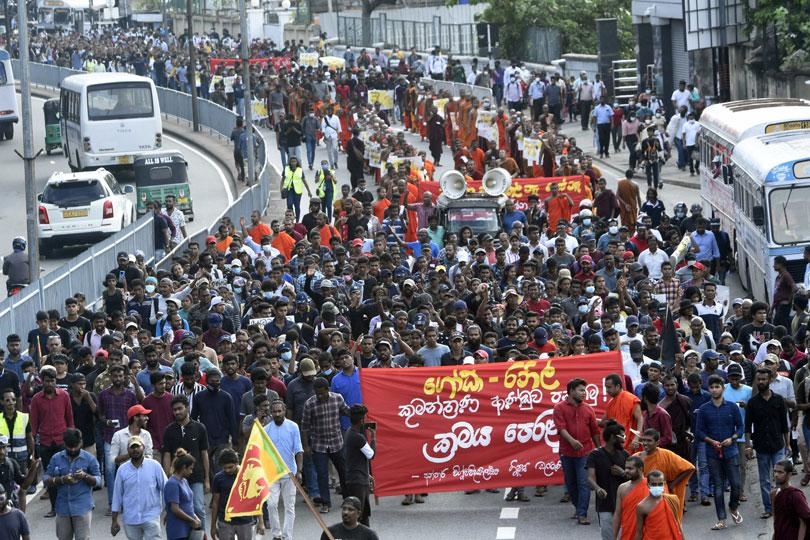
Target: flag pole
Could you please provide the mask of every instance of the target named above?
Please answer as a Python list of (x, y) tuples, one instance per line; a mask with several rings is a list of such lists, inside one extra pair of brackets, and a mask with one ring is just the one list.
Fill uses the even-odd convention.
[(313, 501), (311, 499), (293, 474), (290, 474), (289, 476), (309, 509), (322, 529), (323, 532), (329, 540), (335, 540), (334, 537), (318, 511), (315, 509)]

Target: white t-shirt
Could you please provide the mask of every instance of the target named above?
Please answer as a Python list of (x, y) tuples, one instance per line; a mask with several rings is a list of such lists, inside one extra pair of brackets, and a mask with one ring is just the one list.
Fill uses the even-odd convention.
[[(111, 454), (113, 458), (123, 455), (127, 455), (128, 451), (127, 446), (129, 440), (132, 435), (129, 430), (129, 426), (128, 426), (115, 432), (111, 441)], [(143, 441), (144, 445), (144, 456), (150, 458), (153, 454), (153, 442), (150, 433), (145, 429), (141, 429), (138, 435)]]
[(684, 146), (695, 146), (697, 141), (697, 137), (700, 130), (700, 124), (696, 121), (688, 121), (683, 125), (682, 132), (682, 138)]
[(675, 102), (676, 108), (680, 108), (682, 106), (690, 107), (689, 97), (691, 97), (691, 93), (685, 89), (681, 91), (680, 89), (676, 89), (671, 96), (671, 101)]
[(651, 279), (661, 279), (663, 276), (661, 269), (662, 262), (667, 262), (671, 259), (664, 251), (659, 248), (653, 254), (649, 249), (645, 250), (639, 255), (638, 262), (647, 268), (648, 274)]

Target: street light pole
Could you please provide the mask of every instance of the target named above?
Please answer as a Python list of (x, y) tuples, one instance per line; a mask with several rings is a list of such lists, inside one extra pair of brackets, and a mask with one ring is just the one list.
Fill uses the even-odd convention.
[(193, 29), (192, 17), (193, 19), (192, 4), (193, 0), (186, 0), (187, 22), (187, 41), (189, 56), (189, 65), (187, 70), (188, 78), (190, 82), (190, 87), (192, 114), (192, 125), (194, 133), (199, 131), (198, 107), (197, 102), (196, 82), (198, 76), (196, 72), (196, 52), (193, 40)]
[(29, 283), (34, 283), (39, 277), (38, 214), (35, 184), (35, 161), (36, 157), (33, 152), (33, 135), (30, 86), (28, 20), (27, 6), (25, 0), (21, 0), (18, 5), (19, 50), (20, 58), (20, 83), (23, 145), (24, 179), (26, 202), (26, 219), (28, 246)]
[(247, 0), (239, 0), (240, 20), (242, 66), (243, 76), (242, 74), (245, 98), (244, 113), (244, 125), (246, 130), (247, 136), (248, 172), (247, 179), (247, 184), (250, 185), (256, 180), (255, 173), (254, 137), (252, 121), (252, 94), (250, 76), (249, 51), (249, 42), (247, 16)]

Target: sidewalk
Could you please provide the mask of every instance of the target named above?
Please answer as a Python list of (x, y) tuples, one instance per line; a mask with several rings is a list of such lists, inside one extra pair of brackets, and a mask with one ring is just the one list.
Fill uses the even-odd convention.
[[(559, 131), (569, 137), (575, 137), (578, 145), (584, 152), (592, 156), (594, 162), (603, 170), (607, 169), (615, 173), (619, 178), (623, 178), (628, 167), (629, 154), (626, 148), (617, 153), (611, 153), (610, 158), (602, 159), (598, 157), (598, 150), (594, 144), (594, 134), (592, 130), (582, 131), (579, 121), (574, 122), (565, 122)], [(661, 169), (660, 177), (665, 189), (668, 184), (693, 189), (700, 190), (700, 179), (698, 175), (690, 176), (688, 171), (679, 171), (675, 165), (674, 155)], [(636, 176), (640, 186), (646, 182), (642, 169)]]

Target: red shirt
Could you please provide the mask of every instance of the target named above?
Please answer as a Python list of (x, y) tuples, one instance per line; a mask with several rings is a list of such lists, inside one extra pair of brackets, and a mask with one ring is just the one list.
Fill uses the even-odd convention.
[(170, 392), (166, 391), (161, 397), (157, 397), (152, 393), (148, 394), (143, 400), (142, 405), (147, 409), (151, 410), (148, 416), (147, 430), (150, 434), (152, 438), (154, 450), (160, 450), (162, 446), (162, 440), (164, 432), (168, 425), (174, 421), (171, 405), (171, 402), (174, 396)]
[(281, 399), (285, 399), (286, 393), (286, 386), (284, 382), (280, 379), (274, 376), (270, 376), (266, 385), (268, 389), (273, 390), (278, 393), (278, 394)]
[(33, 396), (30, 411), (30, 421), (32, 432), (35, 436), (39, 434), (41, 446), (62, 445), (65, 429), (74, 427), (74, 422), (70, 395), (64, 390), (57, 388), (54, 398), (46, 398), (44, 390), (39, 392)]
[(595, 448), (593, 440), (594, 436), (598, 437), (600, 432), (594, 411), (589, 405), (582, 403), (577, 406), (570, 402), (570, 398), (556, 405), (553, 410), (553, 418), (558, 432), (564, 429), (575, 439), (583, 445), (579, 451), (575, 450), (564, 437), (560, 436), (559, 443), (559, 455), (569, 457), (585, 457)]

